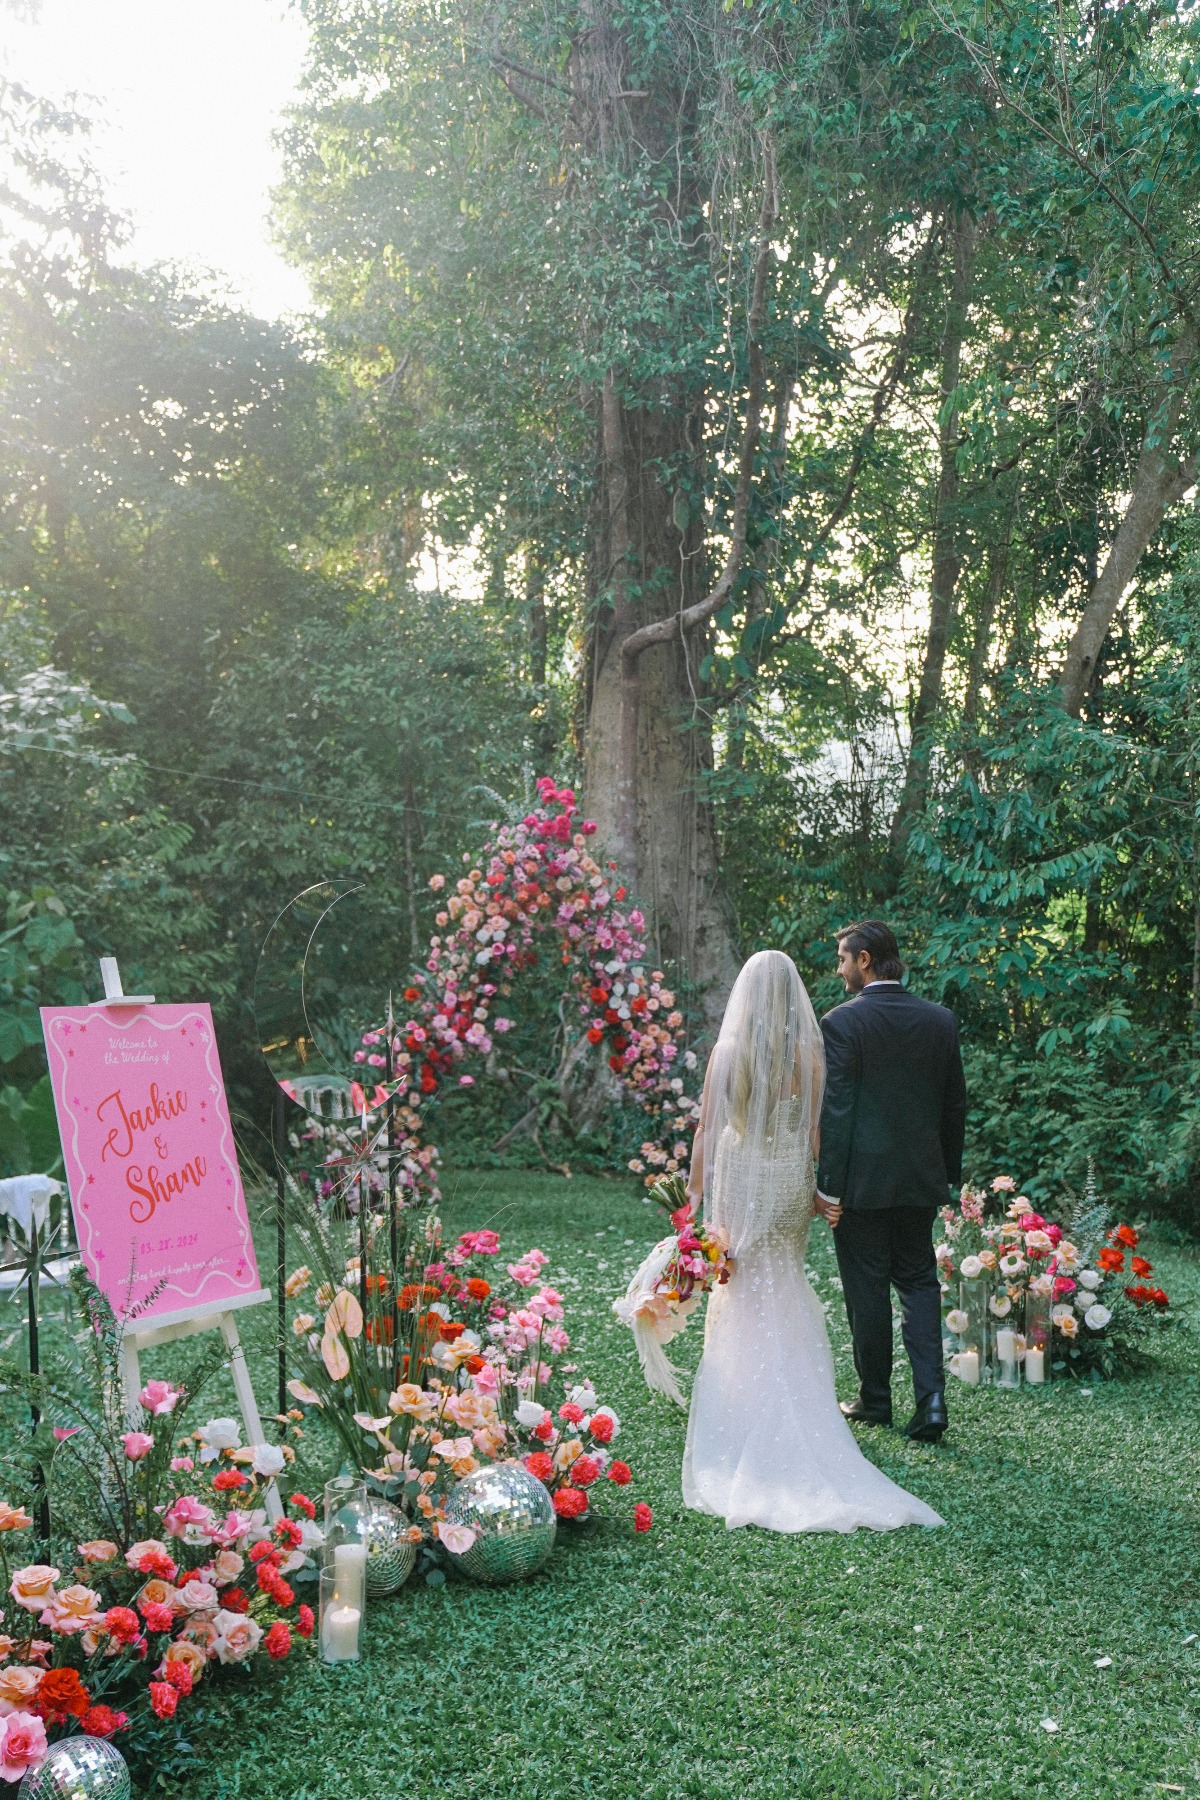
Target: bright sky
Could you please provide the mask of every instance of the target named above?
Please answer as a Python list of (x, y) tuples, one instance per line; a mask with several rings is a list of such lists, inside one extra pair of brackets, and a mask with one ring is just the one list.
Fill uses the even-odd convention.
[(107, 184), (110, 203), (134, 219), (130, 256), (141, 263), (170, 259), (222, 274), (232, 296), (267, 318), (306, 307), (306, 283), (269, 244), (269, 192), (280, 176), (280, 159), (270, 139), (295, 91), (305, 50), (305, 26), (286, 0), (32, 0), (0, 0), (0, 66), (6, 75), (56, 102), (77, 94), (83, 111), (97, 119), (91, 153)]

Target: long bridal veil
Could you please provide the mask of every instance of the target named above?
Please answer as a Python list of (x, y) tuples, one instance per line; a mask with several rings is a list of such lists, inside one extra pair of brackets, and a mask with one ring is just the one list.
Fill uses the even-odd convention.
[(735, 1260), (771, 1229), (779, 1210), (794, 1200), (795, 1150), (810, 1142), (820, 1110), (824, 1078), (823, 1040), (816, 1015), (794, 963), (784, 952), (769, 950), (754, 954), (742, 968), (731, 991), (706, 1080), (703, 1124), (704, 1222), (726, 1233)]

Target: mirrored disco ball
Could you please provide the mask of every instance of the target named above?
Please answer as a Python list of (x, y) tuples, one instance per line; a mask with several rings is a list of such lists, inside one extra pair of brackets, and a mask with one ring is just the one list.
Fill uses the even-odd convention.
[(517, 1462), (502, 1462), (482, 1468), (458, 1481), (447, 1504), (447, 1523), (471, 1527), (477, 1534), (471, 1549), (452, 1557), (457, 1567), (470, 1578), (496, 1584), (531, 1576), (545, 1565), (555, 1541), (556, 1519), (547, 1488)]
[(366, 1566), (366, 1590), (369, 1598), (383, 1597), (396, 1592), (407, 1579), (415, 1564), (417, 1547), (405, 1538), (408, 1522), (401, 1510), (391, 1502), (379, 1498), (369, 1502), (360, 1524), (360, 1541), (366, 1544), (368, 1551)]
[(52, 1745), (41, 1767), (26, 1774), (20, 1785), (17, 1800), (130, 1800), (131, 1786), (129, 1771), (119, 1750), (105, 1739), (76, 1736)]

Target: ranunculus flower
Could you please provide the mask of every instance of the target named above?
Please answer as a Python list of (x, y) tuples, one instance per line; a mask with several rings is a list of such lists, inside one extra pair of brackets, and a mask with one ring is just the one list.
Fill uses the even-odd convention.
[(973, 1279), (979, 1276), (983, 1270), (983, 1265), (978, 1256), (970, 1255), (963, 1258), (960, 1267), (960, 1272), (965, 1279)]
[(145, 1410), (156, 1416), (164, 1416), (172, 1413), (182, 1396), (181, 1392), (166, 1381), (156, 1379), (147, 1382), (137, 1396), (138, 1402)]
[(49, 1720), (81, 1717), (91, 1703), (91, 1698), (76, 1669), (67, 1666), (48, 1670), (42, 1677), (37, 1692), (37, 1707), (42, 1716)]
[(0, 1778), (11, 1783), (20, 1782), (28, 1771), (39, 1768), (47, 1755), (48, 1741), (44, 1722), (38, 1716), (22, 1711), (12, 1711), (5, 1720), (3, 1736), (0, 1740)]
[(138, 1431), (127, 1431), (121, 1439), (127, 1458), (132, 1461), (140, 1461), (154, 1448), (154, 1438), (148, 1434)]
[(951, 1308), (946, 1315), (946, 1325), (953, 1334), (961, 1336), (969, 1327), (969, 1314), (962, 1308)]
[(1112, 1317), (1111, 1311), (1100, 1303), (1096, 1303), (1089, 1307), (1084, 1315), (1084, 1322), (1090, 1330), (1098, 1332), (1106, 1328)]
[(989, 1309), (995, 1317), (1002, 1318), (1008, 1315), (1012, 1307), (1012, 1301), (1006, 1293), (999, 1293), (992, 1296), (989, 1301)]
[(38, 1668), (21, 1665), (11, 1665), (0, 1670), (0, 1717), (20, 1710), (32, 1703), (44, 1672)]
[(653, 1522), (653, 1514), (649, 1505), (644, 1502), (639, 1502), (634, 1508), (634, 1528), (639, 1533), (645, 1533), (651, 1530)]
[(60, 1572), (57, 1568), (46, 1565), (30, 1565), (15, 1572), (9, 1588), (9, 1593), (19, 1606), (33, 1613), (40, 1613), (51, 1601)]

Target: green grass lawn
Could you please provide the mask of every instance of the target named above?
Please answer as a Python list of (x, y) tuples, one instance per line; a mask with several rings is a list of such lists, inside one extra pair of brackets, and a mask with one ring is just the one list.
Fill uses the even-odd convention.
[[(938, 1451), (909, 1446), (897, 1433), (868, 1433), (866, 1453), (948, 1519), (945, 1531), (787, 1537), (725, 1527), (683, 1509), (678, 1485), (685, 1419), (644, 1390), (628, 1334), (612, 1319), (608, 1303), (657, 1234), (658, 1217), (629, 1183), (541, 1176), (463, 1174), (448, 1182), (447, 1226), (496, 1226), (510, 1254), (540, 1244), (567, 1299), (574, 1359), (622, 1416), (621, 1448), (637, 1479), (618, 1499), (646, 1498), (655, 1510), (653, 1534), (636, 1538), (627, 1522), (564, 1530), (545, 1574), (509, 1589), (411, 1586), (371, 1611), (363, 1663), (327, 1670), (311, 1659), (211, 1696), (197, 1741), (206, 1770), (187, 1785), (192, 1800), (393, 1800), (393, 1796), (596, 1800), (740, 1800), (744, 1796), (1022, 1800), (1029, 1796), (1200, 1795), (1196, 1705), (1200, 1626), (1196, 1337), (1178, 1333), (1155, 1373), (1126, 1383), (1003, 1394), (951, 1386), (952, 1430)], [(816, 1225), (809, 1259), (823, 1279), (843, 1395), (855, 1386), (828, 1231)], [(1192, 1254), (1149, 1245), (1158, 1278), (1200, 1318), (1200, 1266)], [(253, 1326), (262, 1400), (274, 1390), (264, 1316)], [(703, 1331), (694, 1323), (678, 1359), (694, 1367)], [(907, 1417), (907, 1379), (897, 1381), (897, 1413)]]

